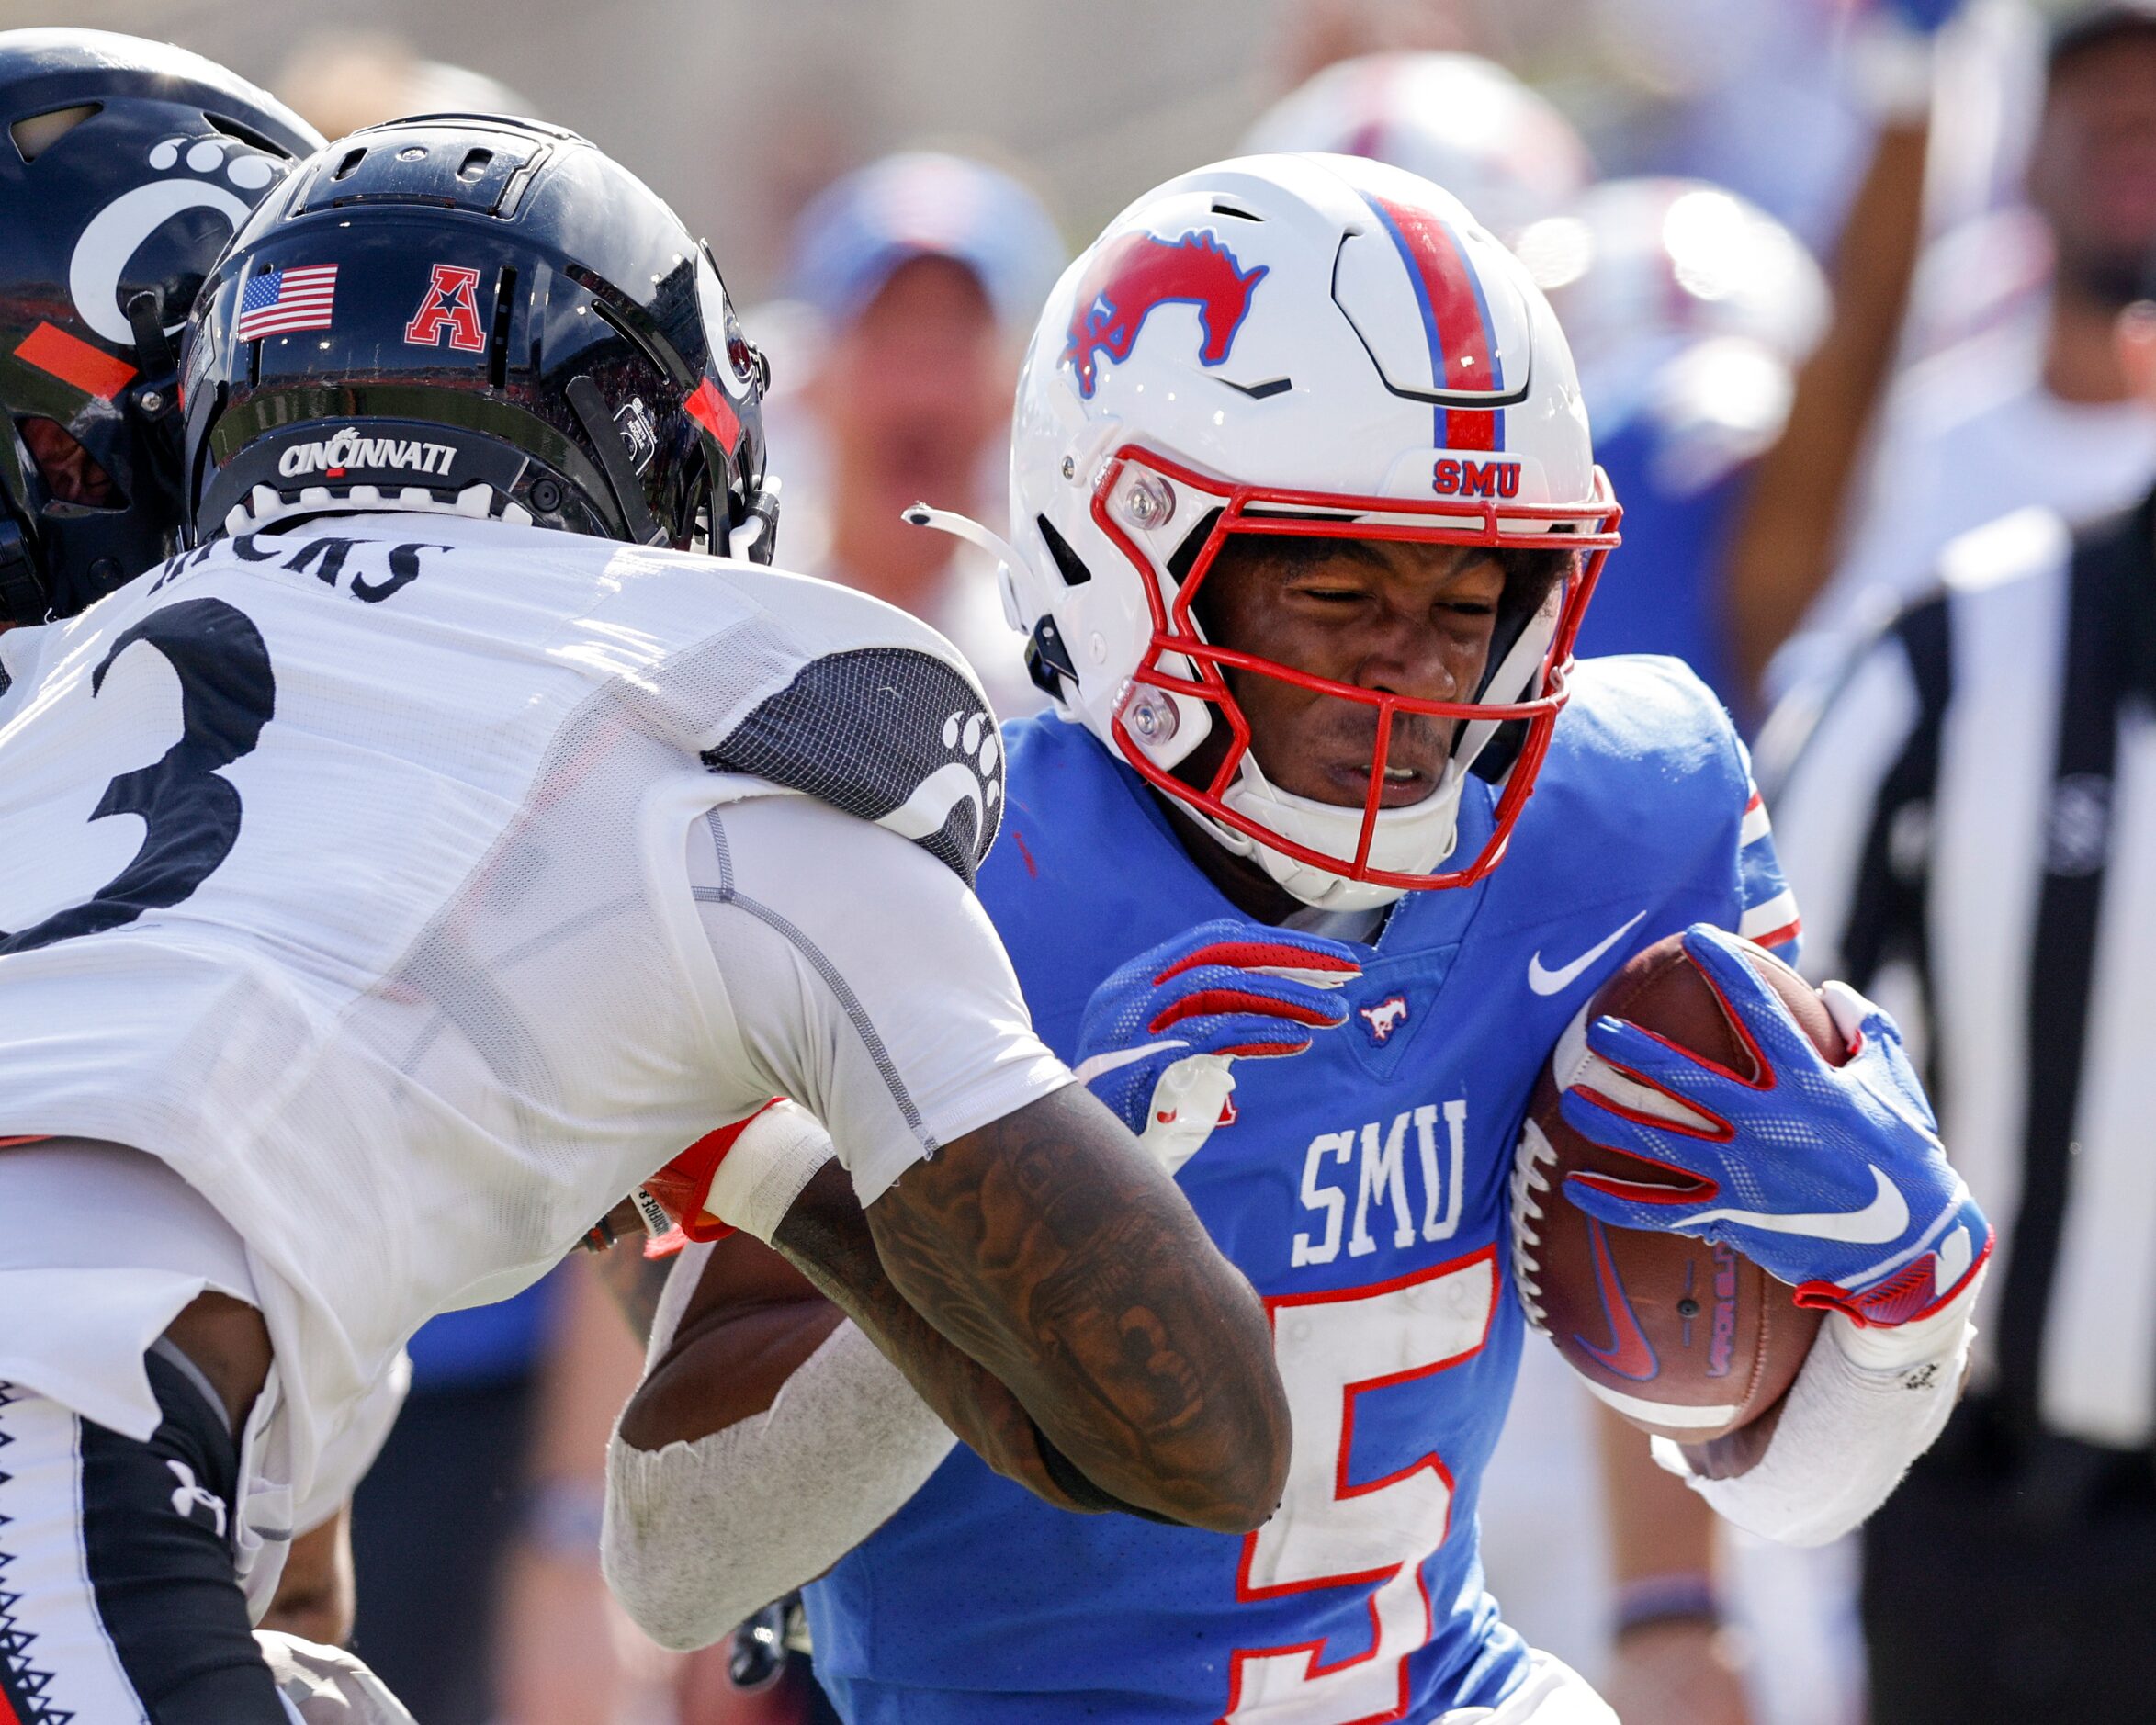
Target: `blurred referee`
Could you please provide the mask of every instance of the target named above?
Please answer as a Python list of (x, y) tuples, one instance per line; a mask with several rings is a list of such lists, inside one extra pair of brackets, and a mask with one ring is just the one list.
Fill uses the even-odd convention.
[[(2026, 509), (1955, 542), (1945, 554), (1940, 592), (1903, 612), (1823, 695), (1798, 693), (1776, 716), (1760, 751), (1784, 863), (1806, 915), (1806, 958), (1820, 975), (1845, 975), (1894, 1010), (1924, 1052), (1947, 1143), (2001, 1225), (1968, 1397), (1942, 1439), (1866, 1528), (1865, 1623), (1872, 1663), (1872, 1725), (1990, 1719), (2156, 1721), (2156, 494), (2120, 514), (2071, 532), (2049, 511)], [(2143, 299), (2120, 317), (2116, 339), (2128, 379), (2156, 403), (2156, 305)]]

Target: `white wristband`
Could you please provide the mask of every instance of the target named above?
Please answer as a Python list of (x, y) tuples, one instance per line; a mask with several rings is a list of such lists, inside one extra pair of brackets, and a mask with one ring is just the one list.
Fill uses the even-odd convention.
[(256, 1629), (254, 1634), (288, 1716), (305, 1725), (415, 1725), (412, 1715), (364, 1663), (345, 1650), (310, 1642), (285, 1632)]
[[(1936, 1439), (1958, 1397), (1962, 1370), (1974, 1332), (1969, 1317), (1984, 1274), (1981, 1269), (1964, 1292), (1914, 1335), (1823, 1325), (1791, 1388), (1767, 1449), (1748, 1472), (1715, 1481), (1694, 1476), (1679, 1447), (1659, 1437), (1651, 1445), (1657, 1463), (1688, 1482), (1723, 1518), (1759, 1536), (1796, 1546), (1823, 1544), (1859, 1525), (1892, 1491), (1910, 1464)], [(1920, 1355), (1913, 1348), (1925, 1341), (1934, 1351)]]
[(719, 1165), (703, 1206), (708, 1213), (768, 1245), (803, 1189), (835, 1152), (828, 1133), (815, 1117), (791, 1100), (780, 1100), (761, 1113), (744, 1129)]

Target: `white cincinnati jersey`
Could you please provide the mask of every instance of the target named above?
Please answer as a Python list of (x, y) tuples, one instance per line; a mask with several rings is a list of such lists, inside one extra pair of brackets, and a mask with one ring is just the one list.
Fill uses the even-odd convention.
[(296, 1486), (418, 1324), (440, 1310), (502, 1298), (541, 1274), (624, 1194), (703, 1133), (785, 1092), (824, 1117), (865, 1201), (933, 1148), (1069, 1080), (1033, 1035), (1016, 984), (969, 885), (999, 815), (1003, 767), (978, 684), (942, 637), (892, 608), (831, 585), (752, 567), (490, 522), (390, 513), (319, 519), (188, 553), (67, 623), (0, 637), (0, 1137), (67, 1134), (137, 1146), (178, 1170), (243, 1236), (285, 1377)]

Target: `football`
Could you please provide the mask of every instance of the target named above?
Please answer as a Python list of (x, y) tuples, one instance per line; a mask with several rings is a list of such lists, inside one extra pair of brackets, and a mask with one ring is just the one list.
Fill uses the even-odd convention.
[[(1567, 1174), (1592, 1170), (1638, 1181), (1654, 1177), (1637, 1158), (1590, 1143), (1565, 1123), (1558, 1105), (1562, 1092), (1577, 1082), (1635, 1111), (1681, 1120), (1692, 1113), (1683, 1103), (1598, 1060), (1586, 1047), (1586, 1028), (1597, 1016), (1616, 1016), (1739, 1075), (1756, 1077), (1756, 1060), (1717, 991), (1674, 935), (1637, 953), (1604, 985), (1567, 1029), (1540, 1077), (1518, 1147), (1513, 1177), (1513, 1246), (1517, 1282), (1530, 1323), (1546, 1334), (1595, 1394), (1634, 1426), (1687, 1445), (1706, 1445), (1747, 1426), (1775, 1407), (1801, 1367), (1823, 1315), (1795, 1303), (1793, 1290), (1732, 1248), (1672, 1233), (1609, 1227), (1575, 1208), (1563, 1193)], [(1780, 997), (1824, 1058), (1837, 1065), (1846, 1058), (1846, 1047), (1816, 990), (1765, 950), (1753, 947), (1748, 961)]]

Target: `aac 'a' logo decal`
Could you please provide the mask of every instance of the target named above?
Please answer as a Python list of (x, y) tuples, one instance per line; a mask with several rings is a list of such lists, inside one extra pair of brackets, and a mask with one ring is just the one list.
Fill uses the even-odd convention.
[(1192, 303), (1199, 309), (1202, 337), (1199, 358), (1206, 367), (1223, 365), (1249, 310), (1254, 291), (1269, 270), (1262, 265), (1242, 269), (1232, 253), (1210, 231), (1192, 231), (1171, 242), (1148, 232), (1128, 234), (1105, 245), (1078, 284), (1062, 358), (1072, 366), (1080, 396), (1090, 400), (1097, 383), (1097, 362), (1102, 355), (1122, 364), (1129, 358), (1143, 326), (1154, 309), (1170, 303)]
[(446, 332), (451, 350), (472, 353), (484, 352), (486, 344), (476, 299), (478, 269), (435, 263), (432, 267), (432, 279), (420, 305), (405, 330), (405, 343), (424, 347), (438, 347)]

